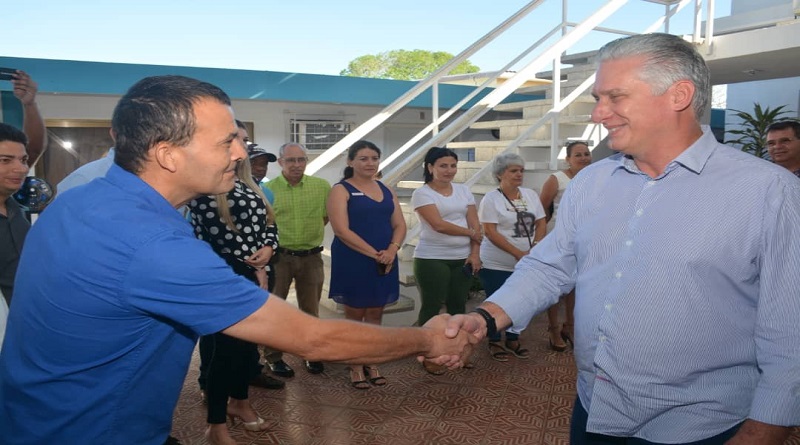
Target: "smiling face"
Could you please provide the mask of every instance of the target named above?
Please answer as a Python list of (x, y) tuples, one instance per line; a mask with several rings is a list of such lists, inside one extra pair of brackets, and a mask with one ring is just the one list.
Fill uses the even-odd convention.
[(370, 148), (362, 148), (357, 151), (353, 159), (347, 161), (348, 166), (352, 167), (353, 169), (354, 176), (358, 176), (366, 178), (372, 178), (377, 173), (380, 162), (380, 154)]
[(0, 142), (0, 200), (4, 201), (10, 196), (20, 189), (29, 171), (28, 163), (28, 157), (25, 146), (21, 143), (7, 140)]
[(196, 122), (196, 130), (190, 142), (175, 153), (183, 153), (181, 160), (180, 177), (186, 190), (198, 195), (211, 195), (229, 192), (233, 187), (236, 177), (236, 164), (247, 156), (243, 141), (239, 136), (231, 107), (212, 99), (203, 99), (196, 102), (193, 110)]
[(439, 182), (451, 182), (457, 172), (457, 159), (451, 156), (446, 156), (439, 158), (431, 165), (427, 166), (428, 170), (432, 175), (434, 181)]
[(575, 174), (590, 164), (592, 161), (591, 153), (587, 145), (583, 144), (574, 144), (570, 150), (570, 155), (566, 156), (566, 161)]
[(636, 158), (646, 154), (661, 139), (661, 135), (670, 127), (665, 124), (673, 121), (671, 111), (673, 107), (669, 104), (671, 87), (662, 95), (654, 95), (650, 85), (639, 78), (639, 73), (644, 61), (643, 56), (636, 56), (609, 60), (602, 62), (598, 69), (592, 94), (598, 100), (592, 112), (592, 121), (601, 124), (608, 130), (609, 145), (613, 150), (621, 152)]
[(800, 168), (800, 140), (795, 133), (792, 128), (787, 128), (783, 129), (769, 131), (766, 139), (768, 152), (773, 161), (778, 164), (793, 171)]

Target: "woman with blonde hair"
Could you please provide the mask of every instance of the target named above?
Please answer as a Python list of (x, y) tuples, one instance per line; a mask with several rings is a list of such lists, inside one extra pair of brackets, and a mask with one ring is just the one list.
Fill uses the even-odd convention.
[[(253, 281), (266, 291), (268, 287), (266, 266), (278, 246), (278, 237), (273, 211), (261, 189), (253, 180), (249, 161), (246, 157), (237, 167), (237, 179), (233, 189), (226, 194), (200, 197), (190, 202), (190, 219), (198, 238), (208, 242), (216, 253), (237, 273)], [(220, 332), (200, 339), (201, 343), (213, 351), (209, 362), (206, 389), (208, 408), (207, 420), (209, 427), (205, 434), (210, 444), (236, 445), (229, 433), (226, 419), (230, 418), (235, 423), (237, 419), (241, 421), (244, 428), (251, 431), (263, 431), (269, 426), (253, 408), (248, 399), (248, 386), (253, 374), (251, 358), (258, 353), (255, 344), (234, 338)]]

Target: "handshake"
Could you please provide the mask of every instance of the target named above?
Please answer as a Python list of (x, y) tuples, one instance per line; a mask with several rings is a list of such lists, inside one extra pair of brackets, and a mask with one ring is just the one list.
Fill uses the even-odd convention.
[(486, 326), (481, 316), (472, 313), (456, 315), (441, 314), (431, 319), (422, 327), (430, 331), (431, 344), (426, 353), (417, 357), (418, 361), (452, 369), (462, 367), (468, 362), (474, 346), (486, 336)]

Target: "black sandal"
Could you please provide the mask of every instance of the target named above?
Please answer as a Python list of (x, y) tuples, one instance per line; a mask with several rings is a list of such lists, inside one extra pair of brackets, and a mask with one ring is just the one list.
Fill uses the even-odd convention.
[(382, 386), (386, 385), (387, 381), (385, 377), (381, 376), (377, 367), (373, 366), (363, 366), (364, 372), (368, 379), (370, 383), (376, 386)]
[[(512, 354), (516, 357), (520, 359), (528, 359), (530, 356), (528, 350), (523, 348), (518, 340), (506, 340), (505, 345), (506, 349)], [(516, 347), (511, 346), (512, 343), (516, 343)]]
[(509, 359), (509, 353), (502, 344), (498, 341), (489, 341), (488, 344), (489, 353), (494, 360), (502, 362), (507, 362)]
[(360, 373), (358, 369), (351, 367), (350, 372), (351, 386), (357, 389), (362, 390), (370, 389), (370, 385), (365, 376), (362, 369)]

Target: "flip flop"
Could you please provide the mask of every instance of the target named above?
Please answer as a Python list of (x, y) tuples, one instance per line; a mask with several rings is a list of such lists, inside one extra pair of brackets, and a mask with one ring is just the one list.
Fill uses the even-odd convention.
[(368, 379), (370, 383), (376, 386), (384, 386), (387, 382), (386, 378), (380, 375), (377, 367), (369, 366), (364, 366), (364, 372)]
[(490, 341), (488, 344), (488, 348), (491, 356), (494, 360), (502, 362), (507, 362), (509, 359), (509, 353), (503, 345), (498, 342), (494, 342)]

